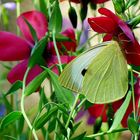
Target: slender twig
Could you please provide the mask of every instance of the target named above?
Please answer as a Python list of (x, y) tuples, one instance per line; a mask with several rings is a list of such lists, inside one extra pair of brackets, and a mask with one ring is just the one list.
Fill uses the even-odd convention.
[(135, 101), (134, 88), (134, 81), (133, 72), (132, 68), (130, 69), (131, 73), (131, 81), (132, 95), (133, 107), (134, 115), (134, 119), (136, 122), (136, 112)]
[(32, 130), (33, 135), (35, 139), (36, 140), (38, 140), (38, 138), (35, 131), (30, 122), (26, 114), (24, 107), (24, 100), (25, 94), (23, 93), (25, 93), (26, 79), (29, 72), (30, 68), (27, 68), (27, 69), (24, 75), (23, 82), (22, 90), (21, 103), (21, 110), (24, 118), (28, 125), (30, 129), (31, 130)]
[[(16, 2), (16, 16), (19, 17), (20, 13), (20, 1), (18, 0)], [(17, 25), (17, 35), (20, 35), (20, 31)]]
[(63, 70), (61, 61), (59, 52), (57, 46), (55, 37), (55, 33), (53, 32), (52, 34), (54, 46), (57, 57), (59, 65), (60, 71), (61, 73), (62, 71)]
[(102, 136), (108, 134), (120, 132), (129, 130), (126, 128), (123, 129), (117, 129), (112, 131), (108, 131), (99, 133), (86, 136), (86, 138), (94, 138), (100, 136)]

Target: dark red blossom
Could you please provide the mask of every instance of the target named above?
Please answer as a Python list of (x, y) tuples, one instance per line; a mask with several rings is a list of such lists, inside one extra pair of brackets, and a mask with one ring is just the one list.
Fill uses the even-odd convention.
[[(90, 117), (96, 118), (101, 117), (103, 122), (107, 122), (108, 119), (107, 114), (109, 107), (108, 105), (100, 104), (95, 104), (89, 108), (88, 107), (88, 111), (90, 115)], [(133, 105), (132, 100), (131, 100), (129, 105), (121, 122), (121, 125), (122, 123), (123, 127), (127, 127), (127, 120), (129, 116), (133, 111)], [(112, 103), (112, 108), (114, 113), (115, 115), (115, 113), (120, 107), (124, 101), (125, 98), (121, 99), (123, 100), (115, 101), (117, 102)], [(137, 94), (140, 94), (140, 93), (135, 93), (135, 101), (136, 111), (138, 108), (138, 103), (140, 99), (140, 96)], [(140, 86), (139, 85), (139, 89), (136, 90), (140, 90)], [(139, 114), (140, 116), (140, 111)]]
[(106, 34), (103, 39), (104, 41), (115, 40), (119, 43), (122, 48), (123, 52), (124, 53), (127, 60), (129, 64), (138, 65), (140, 65), (140, 46), (135, 37), (132, 31), (128, 25), (127, 24), (127, 23), (122, 20), (112, 12), (109, 10), (105, 8), (100, 8), (99, 11), (99, 13), (103, 15), (103, 16), (93, 18), (89, 18), (88, 21), (91, 27), (95, 32), (102, 33), (106, 33)]
[[(22, 80), (28, 65), (28, 60), (30, 56), (31, 51), (35, 44), (34, 40), (32, 36), (25, 20), (26, 19), (32, 26), (35, 30), (39, 41), (43, 36), (44, 36), (48, 30), (48, 23), (45, 16), (40, 12), (36, 11), (32, 11), (21, 14), (18, 18), (17, 23), (25, 39), (23, 39), (11, 33), (7, 32), (0, 32), (0, 54), (1, 52), (0, 59), (2, 61), (16, 61), (23, 60), (18, 64), (9, 72), (8, 76), (8, 80), (12, 83), (13, 83), (18, 80)], [(59, 45), (58, 49), (61, 49), (62, 45), (66, 50), (73, 51), (76, 49), (76, 43), (74, 31), (73, 29), (68, 29), (61, 33), (65, 36), (70, 37), (71, 41), (66, 42)], [(46, 64), (49, 68), (50, 67), (58, 63), (58, 61), (56, 58), (56, 54), (52, 52), (54, 52), (54, 47), (52, 44), (49, 48), (47, 43), (46, 45), (46, 52), (44, 53), (44, 57), (46, 60)], [(27, 79), (27, 84), (36, 76), (43, 71), (42, 70), (38, 65), (35, 65), (29, 72)], [(62, 63), (68, 63), (73, 57), (68, 56), (63, 53), (60, 57)], [(58, 71), (56, 67), (52, 68), (57, 74), (58, 72)]]

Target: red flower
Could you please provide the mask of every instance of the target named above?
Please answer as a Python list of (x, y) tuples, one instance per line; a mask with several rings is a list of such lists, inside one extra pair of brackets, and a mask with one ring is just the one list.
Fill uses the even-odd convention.
[[(27, 68), (28, 62), (28, 58), (29, 60), (31, 50), (34, 46), (34, 41), (31, 34), (29, 29), (24, 19), (26, 19), (32, 26), (35, 30), (39, 41), (42, 38), (48, 30), (48, 23), (45, 16), (40, 12), (36, 11), (31, 11), (22, 14), (18, 17), (17, 22), (19, 27), (25, 38), (26, 39), (23, 39), (11, 33), (7, 32), (0, 32), (0, 50), (1, 54), (0, 56), (0, 60), (5, 61), (16, 61), (23, 60), (10, 71), (8, 75), (8, 80), (12, 83), (13, 83), (18, 80), (23, 80), (23, 77), (25, 72)], [(49, 67), (58, 63), (56, 56), (53, 52), (52, 50), (54, 50), (53, 45), (49, 48), (49, 47), (46, 47), (46, 56), (45, 54), (46, 63)], [(70, 37), (73, 42), (66, 42), (62, 44), (66, 47), (66, 49), (75, 50), (76, 46), (75, 35), (73, 30), (71, 29), (69, 29), (65, 31), (62, 34), (68, 37)], [(41, 72), (42, 72), (42, 69), (37, 65), (31, 69), (28, 75), (27, 79), (27, 83), (28, 83), (37, 75)], [(74, 57), (65, 56), (61, 56), (61, 59), (63, 63), (67, 63)], [(73, 49), (69, 47), (72, 44)], [(56, 67), (54, 71), (56, 72)], [(61, 48), (61, 46), (58, 47)]]
[[(102, 117), (102, 121), (105, 122), (107, 122), (108, 119), (107, 118), (108, 105), (100, 104), (94, 104), (94, 105), (88, 108), (88, 110), (90, 117), (92, 117), (96, 119), (96, 118), (101, 117)], [(129, 116), (133, 111), (133, 105), (132, 100), (131, 100), (129, 105), (121, 122), (121, 123), (123, 127), (127, 127), (127, 120)], [(138, 109), (138, 103), (140, 99), (140, 78), (137, 78), (137, 82), (134, 87), (135, 91), (135, 102), (136, 112)], [(112, 104), (112, 108), (114, 113), (115, 115), (115, 113), (120, 107), (124, 101), (125, 98), (124, 98), (120, 100), (113, 103)], [(140, 111), (139, 109), (138, 116), (140, 116)]]
[(106, 116), (107, 110), (107, 106), (106, 106), (102, 104), (94, 104), (94, 105), (88, 108), (89, 115), (95, 118), (102, 117), (102, 121), (105, 122), (107, 121), (107, 114)]
[(122, 48), (123, 52), (124, 53), (127, 60), (129, 64), (138, 65), (140, 65), (140, 48), (139, 44), (135, 38), (133, 34), (133, 33), (128, 25), (117, 16), (109, 10), (105, 8), (100, 8), (99, 11), (100, 14), (104, 15), (104, 16), (92, 18), (89, 18), (88, 21), (91, 27), (95, 32), (102, 33), (106, 33), (106, 34), (103, 39), (104, 41), (108, 41), (112, 39), (118, 41), (118, 42)]
[[(107, 122), (108, 119), (107, 118), (108, 105), (100, 104), (95, 104), (89, 108), (88, 107), (88, 111), (90, 116), (91, 117), (95, 118), (102, 117), (102, 121), (105, 122)], [(127, 127), (127, 120), (129, 116), (132, 112), (133, 111), (133, 107), (132, 100), (131, 100), (129, 105), (121, 122), (121, 123), (123, 127)], [(115, 113), (120, 107), (124, 101), (125, 98), (124, 98), (121, 100), (117, 101), (113, 103), (112, 102), (112, 106), (114, 114), (115, 114)], [(140, 99), (140, 95), (137, 95), (140, 93), (135, 93), (135, 101), (136, 111), (138, 108), (138, 103)], [(140, 116), (140, 111), (139, 114)], [(140, 89), (140, 86), (139, 87)]]

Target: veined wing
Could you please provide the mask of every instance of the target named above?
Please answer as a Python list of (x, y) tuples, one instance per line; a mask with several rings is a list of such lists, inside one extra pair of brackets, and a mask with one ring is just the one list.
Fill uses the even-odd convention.
[(85, 74), (84, 80), (83, 81), (82, 92), (85, 96), (90, 102), (97, 103), (107, 103), (115, 101), (120, 99), (125, 96), (126, 93), (128, 89), (128, 76), (127, 63), (119, 46), (117, 42), (113, 42), (108, 45), (107, 46), (95, 59), (93, 59), (88, 68)]
[(94, 48), (92, 48), (83, 53), (77, 57), (65, 67), (62, 73), (59, 78), (60, 84), (65, 87), (71, 90), (76, 92), (80, 92), (82, 89), (82, 85), (84, 73), (93, 59), (95, 59), (104, 49), (111, 41), (107, 42), (106, 42), (96, 45), (98, 46), (94, 46)]

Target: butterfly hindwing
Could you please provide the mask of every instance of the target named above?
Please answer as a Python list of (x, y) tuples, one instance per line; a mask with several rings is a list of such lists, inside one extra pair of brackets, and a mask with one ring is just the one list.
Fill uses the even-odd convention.
[(122, 52), (120, 49), (119, 45), (115, 42), (112, 43), (111, 43), (94, 59), (93, 59), (86, 72), (83, 81), (82, 90), (82, 94), (84, 94), (88, 101), (95, 103), (107, 103), (115, 101), (124, 97), (127, 91), (128, 87), (128, 75), (127, 64)]

